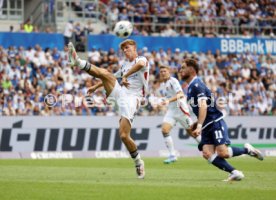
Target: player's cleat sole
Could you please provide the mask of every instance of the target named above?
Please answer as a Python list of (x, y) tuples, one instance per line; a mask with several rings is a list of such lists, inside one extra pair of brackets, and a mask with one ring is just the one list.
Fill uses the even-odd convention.
[(173, 163), (177, 161), (177, 157), (175, 156), (170, 156), (165, 160), (162, 162), (165, 164), (169, 164)]
[(244, 145), (244, 146), (247, 150), (248, 148), (248, 155), (249, 155), (258, 159), (262, 161), (263, 159), (264, 161), (264, 157), (263, 155), (258, 149), (254, 148), (251, 144), (247, 143), (245, 144)]
[(136, 172), (138, 180), (139, 179), (144, 179), (145, 175), (145, 165), (143, 160), (142, 159), (140, 164), (135, 166), (136, 168)]
[(68, 57), (69, 61), (68, 62), (71, 67), (79, 65), (78, 64), (78, 56), (76, 52), (75, 48), (72, 42), (69, 42), (68, 45)]
[(245, 177), (243, 173), (241, 171), (235, 170), (232, 172), (231, 172), (228, 178), (222, 181), (228, 182), (233, 181), (240, 181)]

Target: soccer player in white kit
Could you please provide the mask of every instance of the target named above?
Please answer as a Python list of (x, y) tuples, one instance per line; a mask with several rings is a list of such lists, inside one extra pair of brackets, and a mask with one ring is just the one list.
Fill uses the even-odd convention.
[[(145, 172), (144, 162), (141, 158), (136, 145), (132, 138), (130, 136), (131, 127), (134, 116), (140, 105), (142, 99), (148, 87), (148, 81), (149, 65), (147, 59), (144, 57), (139, 57), (138, 55), (135, 41), (127, 39), (120, 44), (120, 47), (124, 54), (126, 59), (121, 68), (115, 75), (109, 73), (106, 69), (100, 68), (87, 62), (87, 61), (80, 59), (77, 55), (74, 47), (72, 43), (68, 43), (69, 53), (69, 62), (71, 66), (77, 66), (91, 75), (101, 80), (101, 83), (99, 83), (90, 88), (88, 92), (91, 93), (95, 91), (98, 87), (104, 86), (108, 99), (114, 99), (118, 107), (121, 118), (119, 124), (119, 132), (121, 140), (125, 145), (135, 163), (136, 171), (138, 178), (144, 178)], [(122, 77), (122, 87), (117, 81), (116, 77)]]
[(167, 98), (159, 104), (162, 106), (169, 106), (163, 120), (162, 127), (162, 132), (165, 142), (165, 144), (169, 152), (169, 156), (163, 163), (168, 164), (175, 162), (177, 159), (175, 152), (173, 140), (170, 134), (172, 127), (178, 122), (185, 128), (189, 135), (195, 138), (198, 143), (200, 142), (201, 135), (196, 137), (192, 136), (191, 126), (193, 122), (190, 116), (188, 105), (180, 84), (178, 80), (170, 75), (170, 67), (162, 65), (160, 68), (160, 76), (161, 80), (160, 89), (161, 95)]

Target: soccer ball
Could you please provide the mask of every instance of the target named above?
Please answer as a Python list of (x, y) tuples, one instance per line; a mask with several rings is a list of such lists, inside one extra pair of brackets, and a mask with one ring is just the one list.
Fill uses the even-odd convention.
[(131, 22), (127, 21), (120, 21), (116, 23), (114, 28), (114, 32), (116, 35), (117, 36), (121, 38), (125, 38), (130, 36), (133, 30), (133, 24), (132, 26)]

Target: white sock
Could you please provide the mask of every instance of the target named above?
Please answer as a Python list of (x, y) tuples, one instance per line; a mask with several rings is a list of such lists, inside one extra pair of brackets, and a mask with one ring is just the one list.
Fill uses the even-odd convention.
[(195, 138), (194, 138), (199, 144), (201, 141), (201, 135), (199, 135)]
[(133, 158), (135, 165), (136, 166), (141, 164), (141, 157), (139, 153), (138, 154), (135, 158)]
[(229, 158), (233, 157), (233, 151), (231, 147), (228, 147)]
[(82, 69), (84, 69), (87, 64), (87, 61), (86, 60), (78, 59), (79, 66), (78, 64), (78, 66)]
[(92, 65), (85, 60), (83, 60), (79, 58), (78, 59), (77, 64), (80, 68), (80, 69), (85, 71), (89, 73), (90, 69), (91, 69)]
[(169, 135), (168, 135), (164, 137), (166, 147), (168, 148), (169, 152), (170, 155), (175, 156), (175, 151), (173, 141), (171, 136)]
[(217, 153), (214, 153), (208, 160), (208, 161), (210, 164), (214, 161), (217, 156)]

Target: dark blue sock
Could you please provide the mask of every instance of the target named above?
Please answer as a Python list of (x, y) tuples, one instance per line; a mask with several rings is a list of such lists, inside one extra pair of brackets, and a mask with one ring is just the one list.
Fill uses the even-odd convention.
[(234, 170), (236, 169), (230, 165), (225, 159), (217, 156), (212, 162), (212, 164), (222, 170), (226, 171), (230, 173)]
[(248, 154), (248, 149), (244, 148), (234, 147), (228, 147), (231, 148), (233, 153), (232, 157), (239, 156), (244, 154)]

